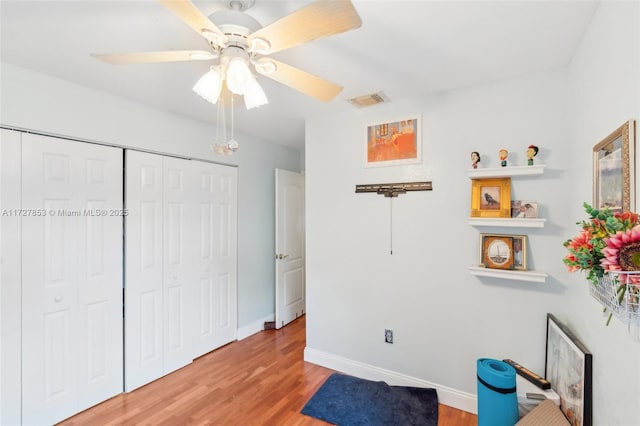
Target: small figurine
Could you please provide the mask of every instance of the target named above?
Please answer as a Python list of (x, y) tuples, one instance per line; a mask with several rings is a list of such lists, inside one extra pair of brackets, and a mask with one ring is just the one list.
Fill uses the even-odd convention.
[(501, 161), (501, 166), (506, 168), (507, 164), (508, 150), (504, 149), (501, 149), (499, 152), (500, 159)]
[(528, 161), (527, 162), (528, 165), (533, 165), (534, 163), (534, 158), (537, 154), (539, 150), (537, 146), (533, 145), (529, 145), (527, 150), (526, 153)]
[(481, 160), (479, 152), (473, 151), (471, 154), (471, 156), (472, 168), (477, 169), (478, 165), (478, 164), (480, 161)]

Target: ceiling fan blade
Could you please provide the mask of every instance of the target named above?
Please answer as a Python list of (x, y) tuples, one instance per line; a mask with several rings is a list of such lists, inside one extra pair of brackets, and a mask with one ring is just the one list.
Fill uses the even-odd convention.
[(210, 21), (208, 17), (201, 12), (190, 0), (157, 0), (161, 3), (199, 34), (203, 36), (203, 30), (207, 30), (216, 34), (220, 39), (220, 41), (226, 40), (226, 37), (220, 29)]
[(277, 68), (272, 72), (260, 73), (265, 76), (297, 90), (307, 95), (326, 102), (331, 100), (342, 91), (343, 87), (319, 77), (297, 68), (275, 60), (271, 58), (262, 60), (272, 62)]
[(323, 37), (341, 33), (361, 27), (362, 21), (350, 0), (318, 0), (304, 7), (253, 33), (248, 37), (249, 45), (252, 45), (252, 40), (259, 39), (267, 40), (271, 47), (264, 54), (272, 53), (293, 47)]
[(91, 56), (108, 63), (116, 65), (131, 64), (153, 63), (185, 61), (204, 60), (210, 60), (216, 58), (211, 52), (196, 50), (187, 50), (185, 51), (169, 51), (147, 52), (136, 53), (116, 54), (92, 54)]

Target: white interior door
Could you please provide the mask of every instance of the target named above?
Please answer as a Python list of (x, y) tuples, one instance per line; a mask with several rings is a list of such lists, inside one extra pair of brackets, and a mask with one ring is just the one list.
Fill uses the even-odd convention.
[(125, 253), (126, 259), (125, 282), (125, 390), (130, 391), (162, 376), (163, 372), (163, 221), (163, 165), (162, 156), (126, 150), (126, 206), (128, 213), (125, 220)]
[(305, 313), (305, 246), (304, 199), (304, 175), (284, 170), (276, 169), (276, 225), (276, 252), (275, 259), (276, 281), (276, 299), (275, 320), (276, 328), (280, 328)]
[(22, 218), (22, 423), (27, 424), (43, 424), (54, 423), (122, 392), (122, 216), (118, 213), (122, 208), (122, 150), (118, 149), (33, 135), (24, 135), (22, 142), (22, 211), (35, 212)]
[(198, 305), (197, 334), (195, 342), (194, 357), (200, 356), (212, 350), (236, 339), (237, 331), (237, 168), (193, 161), (192, 168), (196, 172), (197, 188), (197, 208), (198, 240), (194, 246), (198, 248), (196, 269), (198, 288)]

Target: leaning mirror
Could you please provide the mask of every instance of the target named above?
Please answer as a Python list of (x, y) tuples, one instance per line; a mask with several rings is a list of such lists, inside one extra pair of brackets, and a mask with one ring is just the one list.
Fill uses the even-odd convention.
[(635, 211), (635, 178), (634, 174), (635, 164), (635, 121), (629, 120), (593, 147), (593, 206), (599, 209), (608, 208), (614, 211)]

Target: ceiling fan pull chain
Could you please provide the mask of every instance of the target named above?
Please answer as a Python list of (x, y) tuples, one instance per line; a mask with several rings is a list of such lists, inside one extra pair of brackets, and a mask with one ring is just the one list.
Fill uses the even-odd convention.
[(228, 145), (226, 135), (226, 121), (225, 104), (224, 97), (220, 97), (217, 103), (216, 126), (216, 134), (215, 139), (212, 145), (212, 148), (215, 153), (223, 155), (229, 155), (231, 152)]
[(220, 140), (220, 130), (221, 110), (221, 105), (223, 101), (222, 99), (219, 99), (216, 112), (217, 112), (216, 119), (216, 130), (215, 143), (218, 144)]
[(393, 197), (389, 197), (390, 203), (390, 232), (390, 236), (389, 240), (390, 244), (390, 255), (393, 255)]
[(226, 125), (226, 114), (225, 103), (224, 99), (221, 99), (221, 105), (220, 103), (221, 113), (221, 118), (220, 116), (221, 122), (221, 136), (220, 143), (225, 144), (223, 143), (227, 140), (226, 133), (227, 128)]
[(230, 149), (232, 153), (238, 150), (239, 146), (238, 142), (235, 140), (234, 135), (234, 97), (235, 97), (232, 93), (231, 98), (231, 138), (228, 143), (228, 148)]

